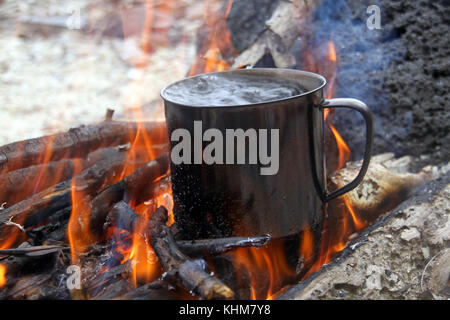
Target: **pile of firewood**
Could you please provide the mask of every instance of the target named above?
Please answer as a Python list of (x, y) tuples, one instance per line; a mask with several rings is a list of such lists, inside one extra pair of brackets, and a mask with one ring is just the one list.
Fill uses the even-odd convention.
[[(175, 287), (204, 299), (228, 299), (234, 297), (234, 291), (210, 273), (203, 255), (214, 256), (239, 247), (262, 247), (269, 241), (270, 237), (266, 235), (258, 237), (175, 241), (173, 229), (167, 226), (168, 213), (164, 207), (148, 206), (146, 215), (150, 216), (144, 227), (128, 203), (132, 199), (136, 206), (153, 199), (163, 191), (170, 190), (169, 161), (166, 129), (164, 122), (152, 122), (140, 123), (113, 121), (111, 112), (103, 123), (71, 129), (67, 132), (14, 143), (0, 147), (1, 189), (1, 200), (4, 204), (0, 213), (0, 263), (5, 266), (7, 283), (0, 293), (0, 298), (6, 299), (29, 298), (133, 298), (154, 297), (156, 291), (161, 298), (167, 297), (168, 288)], [(108, 227), (120, 227), (124, 234), (143, 233), (157, 255), (163, 276), (158, 280), (135, 290), (129, 281), (130, 261), (121, 264), (122, 257), (114, 257), (114, 243), (106, 235)], [(84, 253), (79, 253), (80, 261), (72, 261), (67, 234), (69, 220), (73, 210), (87, 210), (89, 214), (88, 233), (82, 219), (75, 220), (71, 230), (74, 241), (90, 239), (91, 244)], [(69, 290), (65, 283), (67, 266), (78, 263), (83, 267), (83, 290)], [(137, 134), (144, 134), (151, 138), (151, 147), (137, 145)], [(135, 169), (131, 173), (124, 175), (124, 170), (127, 166)], [(34, 184), (26, 189), (27, 182)], [(160, 293), (162, 287), (166, 294)]]

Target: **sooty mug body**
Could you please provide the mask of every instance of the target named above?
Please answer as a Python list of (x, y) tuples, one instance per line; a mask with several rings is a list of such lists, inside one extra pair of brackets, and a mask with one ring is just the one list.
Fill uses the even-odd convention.
[[(300, 82), (303, 85), (312, 86), (315, 90), (297, 97), (266, 103), (228, 107), (202, 107), (181, 105), (165, 99), (165, 112), (169, 136), (177, 129), (186, 129), (190, 134), (193, 146), (195, 137), (194, 121), (201, 121), (202, 133), (211, 128), (220, 130), (225, 138), (227, 129), (279, 130), (279, 171), (273, 175), (261, 175), (262, 164), (249, 164), (247, 151), (245, 164), (194, 164), (193, 156), (190, 163), (175, 164), (171, 161), (171, 174), (174, 202), (174, 210), (175, 220), (182, 238), (191, 239), (269, 234), (273, 237), (284, 237), (297, 234), (307, 228), (320, 232), (324, 203), (321, 198), (321, 190), (325, 190), (325, 176), (323, 146), (323, 110), (319, 106), (323, 102), (322, 91), (323, 86), (318, 79), (309, 78), (299, 71), (292, 70), (284, 72), (277, 69), (260, 70), (255, 69), (230, 72), (252, 72), (272, 76), (283, 75)], [(171, 150), (179, 141), (171, 141)], [(203, 141), (203, 148), (209, 143)]]

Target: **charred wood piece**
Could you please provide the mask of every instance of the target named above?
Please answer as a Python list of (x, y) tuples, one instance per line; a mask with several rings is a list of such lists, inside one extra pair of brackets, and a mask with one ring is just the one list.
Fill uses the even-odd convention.
[(115, 204), (108, 215), (106, 220), (105, 227), (109, 226), (113, 226), (131, 232), (136, 229), (136, 225), (138, 221), (138, 216), (132, 209), (125, 201), (120, 201)]
[[(265, 246), (270, 240), (271, 236), (266, 234), (261, 236), (253, 237), (237, 237), (195, 240), (181, 240), (176, 242), (177, 245), (182, 252), (188, 256), (217, 255), (239, 248), (253, 247), (258, 248)], [(138, 216), (128, 204), (124, 201), (120, 201), (114, 205), (107, 217), (105, 227), (114, 226), (131, 233), (137, 230)]]
[(121, 154), (116, 157), (104, 160), (85, 170), (78, 175), (72, 178), (40, 192), (0, 212), (0, 241), (7, 237), (10, 232), (3, 232), (12, 227), (5, 224), (9, 221), (23, 225), (28, 224), (27, 220), (32, 218), (35, 223), (42, 221), (58, 211), (71, 205), (72, 199), (72, 186), (78, 190), (82, 190), (85, 195), (90, 195), (94, 196), (100, 191), (102, 186), (109, 183), (114, 176), (121, 171), (126, 160), (126, 154)]
[(87, 157), (88, 153), (101, 147), (124, 144), (128, 142), (133, 142), (139, 130), (142, 130), (152, 138), (152, 143), (158, 144), (167, 142), (167, 136), (164, 122), (145, 122), (139, 123), (133, 122), (107, 121), (95, 125), (83, 126), (71, 129), (67, 132), (16, 142), (0, 147), (0, 169), (3, 173), (41, 163), (44, 157), (50, 161), (54, 161), (66, 158), (82, 158)]
[[(130, 285), (126, 278), (131, 271), (132, 270), (131, 261), (128, 261), (124, 263), (111, 268), (104, 272), (98, 274), (94, 273), (91, 277), (86, 280), (85, 288), (89, 297), (93, 299), (97, 299), (99, 300), (106, 299), (110, 299), (116, 296), (119, 296), (124, 294), (130, 290), (129, 285)], [(106, 298), (105, 294), (109, 295)]]
[(176, 295), (173, 291), (173, 287), (168, 284), (162, 280), (157, 280), (152, 282), (151, 282), (141, 286), (121, 296), (114, 298), (114, 300), (173, 300), (178, 299)]
[(118, 153), (127, 152), (128, 154), (128, 164), (134, 168), (138, 168), (145, 164), (164, 153), (164, 152), (168, 152), (169, 147), (167, 143), (161, 144), (153, 144), (149, 147), (145, 146), (139, 146), (132, 148), (130, 143), (125, 144), (117, 146), (102, 148), (96, 150), (90, 153), (87, 157), (87, 161), (89, 166), (93, 165), (98, 162), (117, 155)]
[(53, 161), (45, 164), (32, 166), (5, 173), (5, 174), (0, 175), (0, 202), (6, 202), (8, 206), (10, 206), (25, 199), (35, 193), (39, 192), (60, 182), (71, 178), (75, 174), (76, 170), (84, 170), (87, 166), (86, 160), (80, 159), (64, 159), (57, 161)]
[[(402, 162), (408, 167), (408, 156), (398, 159), (394, 159), (392, 154), (382, 154), (373, 157), (363, 181), (353, 190), (347, 193), (345, 196), (351, 207), (366, 221), (372, 221), (380, 215), (392, 209), (406, 199), (409, 195), (426, 182), (431, 179), (431, 173), (426, 171), (426, 167), (417, 173), (409, 173), (406, 167), (400, 170)], [(348, 164), (343, 168), (334, 173), (331, 177), (331, 183), (335, 188), (339, 188), (345, 185), (353, 179), (360, 168), (362, 162), (358, 161)], [(392, 162), (394, 166), (389, 165)], [(398, 173), (399, 170), (404, 172)]]
[(163, 207), (159, 207), (153, 214), (149, 220), (146, 232), (146, 236), (150, 237), (150, 242), (165, 272), (164, 279), (172, 284), (180, 287), (198, 296), (203, 299), (230, 299), (234, 297), (234, 292), (220, 280), (214, 277), (206, 271), (206, 262), (202, 259), (193, 260), (180, 251), (173, 237), (171, 230), (166, 224), (168, 217), (168, 211)]
[(93, 199), (90, 221), (92, 232), (97, 235), (101, 235), (104, 229), (104, 225), (108, 214), (114, 205), (118, 202), (126, 198), (130, 199), (132, 198), (137, 200), (137, 203), (149, 199), (153, 194), (154, 187), (152, 182), (156, 182), (158, 179), (167, 174), (169, 167), (169, 153), (165, 153), (154, 160), (139, 168), (122, 180), (107, 187)]
[(270, 240), (271, 236), (266, 234), (261, 236), (253, 237), (239, 237), (221, 238), (213, 239), (193, 240), (189, 240), (177, 241), (178, 246), (182, 252), (190, 256), (213, 255), (218, 255), (230, 251), (234, 249), (241, 248), (253, 247), (258, 248), (265, 246)]

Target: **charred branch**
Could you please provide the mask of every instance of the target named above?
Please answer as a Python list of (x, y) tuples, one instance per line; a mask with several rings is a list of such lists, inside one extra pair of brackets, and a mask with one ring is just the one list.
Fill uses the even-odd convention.
[(22, 225), (27, 223), (27, 219), (33, 219), (37, 223), (43, 220), (59, 210), (63, 209), (71, 205), (72, 199), (72, 187), (78, 190), (82, 190), (85, 195), (91, 195), (95, 196), (101, 189), (103, 185), (110, 183), (116, 174), (120, 173), (126, 160), (126, 154), (119, 154), (117, 157), (106, 159), (85, 170), (78, 175), (72, 178), (40, 192), (0, 212), (0, 240), (4, 240), (9, 234), (10, 226), (4, 225), (9, 221)]
[(206, 270), (206, 262), (202, 259), (192, 260), (180, 251), (173, 237), (171, 230), (166, 224), (168, 217), (167, 210), (163, 207), (159, 207), (153, 214), (149, 221), (147, 235), (150, 239), (151, 244), (163, 268), (166, 273), (164, 279), (171, 283), (197, 295), (203, 299), (230, 299), (234, 297), (234, 292), (220, 280), (210, 275)]
[(34, 165), (39, 164), (45, 159), (49, 161), (55, 161), (65, 158), (86, 157), (88, 153), (103, 146), (119, 145), (134, 141), (139, 130), (143, 130), (148, 136), (152, 137), (152, 143), (159, 144), (167, 142), (165, 126), (164, 122), (143, 122), (141, 123), (131, 122), (107, 121), (99, 124), (79, 127), (71, 129), (67, 132), (22, 141), (13, 143), (0, 147), (0, 171), (6, 172)]
[(97, 235), (101, 235), (103, 231), (103, 227), (109, 212), (116, 203), (126, 198), (131, 199), (136, 199), (137, 203), (147, 200), (153, 196), (153, 192), (155, 188), (154, 183), (168, 172), (169, 164), (169, 155), (165, 153), (156, 159), (139, 168), (129, 175), (120, 181), (111, 185), (106, 188), (97, 196), (92, 200), (92, 208), (90, 220), (91, 230)]
[(157, 157), (166, 152), (168, 152), (168, 144), (165, 143), (161, 144), (153, 144), (150, 146), (137, 146), (131, 149), (131, 143), (126, 144), (112, 147), (101, 148), (90, 153), (87, 157), (87, 161), (89, 166), (93, 165), (98, 162), (104, 160), (108, 158), (113, 157), (120, 153), (127, 152), (128, 154), (128, 165), (132, 168), (138, 168)]
[(177, 241), (178, 246), (182, 252), (190, 256), (211, 255), (217, 255), (239, 248), (243, 248), (252, 247), (259, 248), (264, 246), (270, 241), (271, 237), (270, 235), (261, 235), (263, 236), (251, 237), (237, 237), (223, 238), (213, 239), (195, 240), (191, 240)]
[(26, 168), (16, 170), (0, 175), (0, 202), (6, 202), (8, 206), (10, 206), (25, 199), (35, 193), (39, 192), (56, 184), (71, 178), (75, 174), (76, 170), (84, 170), (87, 166), (86, 160), (78, 159), (62, 159), (64, 160), (55, 161), (40, 165), (31, 166)]
[[(253, 237), (237, 237), (195, 240), (186, 240), (176, 241), (176, 244), (183, 253), (189, 256), (216, 255), (222, 254), (235, 249), (251, 247), (259, 248), (265, 246), (270, 241), (271, 236), (266, 234), (261, 236)], [(128, 204), (124, 201), (120, 201), (114, 205), (107, 217), (105, 227), (114, 226), (131, 233), (137, 230), (138, 216)]]

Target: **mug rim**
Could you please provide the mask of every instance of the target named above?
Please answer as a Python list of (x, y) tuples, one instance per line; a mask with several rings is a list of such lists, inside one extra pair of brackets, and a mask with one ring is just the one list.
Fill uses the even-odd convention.
[[(160, 91), (160, 95), (163, 100), (179, 106), (191, 108), (236, 108), (241, 107), (260, 106), (270, 104), (277, 102), (287, 101), (299, 98), (305, 96), (309, 95), (320, 90), (324, 88), (327, 82), (325, 78), (322, 75), (315, 73), (301, 70), (284, 68), (252, 68), (250, 69), (239, 69), (220, 71), (208, 73), (200, 74), (188, 77), (182, 79), (172, 83), (166, 86)], [(300, 75), (311, 77), (321, 81), (321, 84), (317, 87), (311, 90), (302, 93), (297, 95), (291, 96), (284, 98), (278, 99), (255, 103), (244, 104), (236, 105), (216, 106), (194, 105), (190, 105), (176, 102), (166, 97), (164, 94), (165, 91), (172, 86), (186, 80), (204, 76), (205, 75), (209, 75), (229, 73), (252, 72), (251, 70), (260, 71), (262, 70), (267, 71), (276, 70), (281, 71), (294, 72)]]

